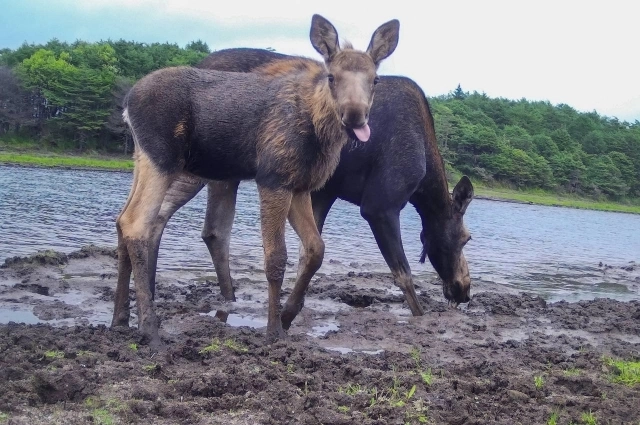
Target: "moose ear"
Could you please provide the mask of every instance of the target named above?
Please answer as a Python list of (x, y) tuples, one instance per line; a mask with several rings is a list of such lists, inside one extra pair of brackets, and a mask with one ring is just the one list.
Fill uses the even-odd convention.
[(317, 14), (313, 14), (310, 32), (310, 39), (313, 46), (323, 57), (327, 64), (340, 50), (338, 35), (336, 29), (328, 20)]
[(376, 30), (372, 36), (367, 52), (373, 60), (377, 67), (380, 63), (380, 62), (392, 54), (397, 46), (399, 37), (399, 28), (400, 24), (398, 20), (394, 19), (382, 25)]
[(473, 197), (474, 193), (473, 187), (471, 181), (465, 174), (456, 185), (453, 191), (452, 197), (453, 199), (453, 211), (462, 214), (464, 214), (467, 208)]

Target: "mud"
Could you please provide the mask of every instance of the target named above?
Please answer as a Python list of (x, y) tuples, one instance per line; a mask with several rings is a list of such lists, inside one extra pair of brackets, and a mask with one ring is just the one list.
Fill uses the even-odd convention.
[[(287, 341), (268, 346), (264, 342), (267, 289), (261, 270), (244, 270), (236, 282), (238, 302), (228, 303), (220, 297), (213, 271), (166, 272), (159, 275), (156, 302), (165, 349), (152, 353), (135, 328), (109, 329), (117, 265), (112, 249), (89, 247), (69, 255), (52, 252), (7, 260), (0, 270), (0, 321), (27, 321), (0, 325), (0, 421), (9, 424), (124, 424), (133, 423), (176, 424), (545, 424), (555, 412), (558, 424), (583, 423), (582, 415), (591, 412), (600, 424), (639, 424), (640, 387), (613, 383), (615, 372), (602, 358), (640, 359), (640, 303), (598, 299), (591, 301), (550, 303), (530, 294), (510, 292), (486, 282), (474, 282), (472, 303), (453, 309), (446, 304), (435, 279), (416, 279), (417, 289), (427, 314), (414, 319), (389, 275), (355, 269), (342, 275), (320, 276), (313, 281), (303, 311), (293, 323)], [(295, 264), (288, 265), (288, 277), (295, 271)], [(291, 278), (283, 287), (287, 294), (291, 288)], [(129, 294), (135, 306), (135, 292)]]

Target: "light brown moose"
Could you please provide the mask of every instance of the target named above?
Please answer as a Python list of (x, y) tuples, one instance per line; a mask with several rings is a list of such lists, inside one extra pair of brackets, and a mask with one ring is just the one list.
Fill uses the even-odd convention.
[(310, 192), (323, 186), (337, 166), (342, 148), (348, 140), (347, 130), (363, 141), (369, 140), (370, 132), (367, 122), (376, 83), (378, 65), (395, 50), (398, 40), (399, 21), (395, 20), (385, 23), (374, 32), (366, 52), (355, 50), (350, 45), (340, 46), (336, 28), (322, 16), (313, 15), (310, 36), (312, 45), (324, 58), (324, 63), (294, 59), (276, 63), (262, 73), (233, 73), (184, 67), (162, 69), (146, 76), (136, 83), (125, 99), (123, 116), (131, 131), (135, 143), (133, 184), (127, 201), (117, 220), (118, 242), (118, 277), (112, 326), (129, 326), (129, 284), (132, 271), (135, 282), (139, 329), (150, 338), (152, 346), (160, 346), (159, 322), (153, 303), (151, 285), (155, 278), (156, 246), (152, 230), (165, 224), (158, 216), (166, 193), (190, 179), (229, 180), (255, 179), (258, 187), (269, 304), (267, 331), (267, 341), (272, 342), (285, 336), (281, 321), (280, 293), (287, 259), (284, 232), (287, 218), (301, 240), (303, 248), (301, 273), (313, 275), (321, 265), (324, 253), (324, 244), (316, 227), (312, 210)]

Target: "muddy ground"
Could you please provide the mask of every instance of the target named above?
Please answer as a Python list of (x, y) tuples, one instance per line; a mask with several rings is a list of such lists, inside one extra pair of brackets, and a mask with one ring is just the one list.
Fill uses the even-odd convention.
[[(353, 271), (337, 276), (319, 276), (312, 284), (303, 313), (293, 322), (288, 341), (268, 346), (263, 342), (266, 319), (266, 284), (259, 268), (237, 280), (237, 303), (222, 301), (212, 273), (161, 272), (156, 296), (166, 350), (153, 354), (135, 328), (109, 329), (117, 266), (113, 250), (90, 247), (69, 255), (51, 252), (31, 257), (7, 260), (0, 270), (0, 316), (42, 324), (0, 324), (0, 423), (17, 424), (302, 424), (546, 424), (555, 413), (556, 423), (640, 424), (640, 387), (614, 383), (617, 370), (605, 361), (606, 356), (626, 360), (640, 359), (640, 303), (606, 300), (549, 303), (528, 294), (511, 293), (485, 283), (475, 284), (471, 305), (452, 309), (445, 303), (435, 278), (415, 281), (427, 315), (413, 319), (389, 275), (363, 272), (353, 263)], [(290, 264), (289, 277), (296, 268)], [(597, 422), (588, 422), (590, 413)]]

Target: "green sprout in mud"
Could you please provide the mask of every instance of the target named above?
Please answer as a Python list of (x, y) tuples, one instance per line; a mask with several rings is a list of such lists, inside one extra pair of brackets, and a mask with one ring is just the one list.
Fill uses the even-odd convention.
[(350, 410), (351, 409), (347, 406), (341, 406), (343, 405), (337, 407), (338, 411), (344, 414), (348, 413)]
[(417, 423), (422, 424), (428, 423), (428, 418), (426, 414), (428, 409), (424, 404), (423, 399), (419, 399), (414, 401), (411, 407), (405, 413), (405, 425), (409, 425)]
[(553, 412), (550, 417), (547, 421), (547, 425), (557, 425), (558, 423), (558, 418), (559, 416), (557, 412)]
[(153, 364), (145, 365), (141, 368), (146, 372), (152, 372), (158, 370), (158, 364), (154, 363)]
[(203, 354), (202, 355), (220, 351), (220, 343), (218, 338), (215, 338), (210, 344), (199, 351), (199, 354)]
[(127, 346), (133, 351), (136, 352), (138, 351), (138, 347), (137, 343), (131, 343)]
[(0, 422), (4, 422), (8, 420), (9, 419), (9, 415), (5, 413), (1, 412), (0, 413)]
[(93, 421), (94, 424), (103, 425), (111, 425), (115, 424), (113, 416), (105, 409), (96, 409), (92, 411)]
[(214, 338), (210, 344), (199, 351), (199, 354), (205, 355), (211, 353), (220, 351), (221, 347), (223, 346), (237, 352), (241, 353), (245, 353), (249, 351), (247, 347), (233, 339), (226, 339), (222, 344), (218, 338)]
[(345, 387), (339, 387), (338, 390), (339, 393), (344, 393), (350, 396), (353, 396), (359, 393), (367, 391), (366, 390), (366, 389), (358, 384), (350, 384)]
[(55, 350), (48, 350), (44, 352), (44, 357), (50, 360), (60, 359), (64, 358), (64, 353), (63, 351)]
[(294, 372), (295, 367), (293, 363), (289, 363), (288, 365), (287, 363), (287, 373), (289, 374), (293, 374)]
[(594, 414), (590, 411), (587, 413), (583, 413), (581, 416), (581, 421), (586, 425), (597, 425), (597, 420)]
[(613, 376), (610, 378), (612, 382), (619, 383), (631, 386), (640, 384), (640, 361), (632, 361), (616, 360), (612, 358), (606, 357), (602, 359), (605, 365), (613, 369)]
[(416, 390), (416, 385), (413, 385), (411, 389), (403, 393), (400, 387), (400, 383), (398, 378), (394, 376), (391, 388), (380, 391), (375, 387), (370, 391), (372, 396), (370, 400), (370, 408), (381, 402), (387, 402), (392, 407), (404, 407), (407, 402), (412, 398)]
[(539, 375), (534, 377), (534, 384), (536, 388), (536, 389), (541, 390), (544, 385), (544, 379), (542, 375)]
[(419, 347), (413, 347), (410, 353), (411, 358), (413, 359), (416, 364), (416, 365), (419, 369), (421, 361), (421, 351)]
[(247, 347), (233, 339), (226, 339), (223, 344), (226, 347), (234, 351), (238, 352), (245, 353), (249, 351)]
[(430, 368), (425, 371), (421, 372), (420, 371), (420, 375), (424, 384), (428, 386), (430, 386), (431, 385), (433, 381), (433, 377), (431, 369)]
[(579, 376), (581, 373), (582, 372), (581, 369), (573, 367), (574, 368), (569, 368), (564, 370), (563, 372), (564, 376), (571, 377), (575, 376)]

